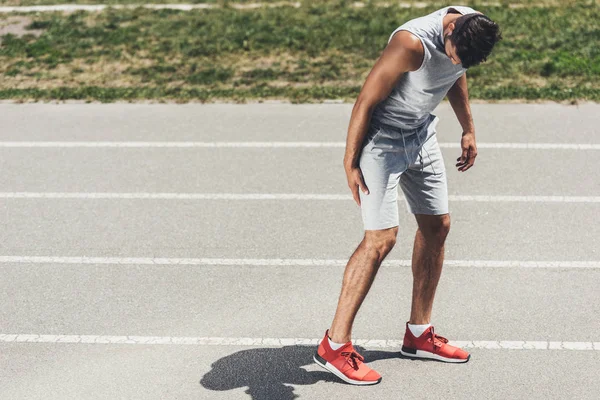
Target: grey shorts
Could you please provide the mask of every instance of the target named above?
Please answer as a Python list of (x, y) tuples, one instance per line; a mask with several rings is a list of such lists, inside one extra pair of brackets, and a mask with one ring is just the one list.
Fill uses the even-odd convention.
[(408, 210), (414, 214), (439, 215), (449, 213), (448, 202), (447, 178), (443, 158), (436, 136), (436, 126), (440, 119), (432, 114), (426, 123), (415, 129), (402, 129), (380, 124), (376, 121), (372, 121), (367, 134), (360, 157), (360, 167), (366, 184), (370, 193), (367, 195), (360, 191), (361, 211), (365, 230), (379, 230), (399, 226), (398, 199), (398, 183), (402, 189)]

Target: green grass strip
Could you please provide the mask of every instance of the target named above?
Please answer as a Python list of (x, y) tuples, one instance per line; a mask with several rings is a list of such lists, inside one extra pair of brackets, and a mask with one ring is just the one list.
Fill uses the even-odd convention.
[[(40, 37), (4, 35), (0, 49), (0, 98), (87, 99), (110, 101), (121, 99), (195, 99), (203, 101), (283, 98), (298, 102), (337, 98), (352, 100), (384, 47), (391, 32), (402, 23), (435, 10), (439, 5), (421, 9), (394, 6), (353, 8), (348, 1), (308, 2), (300, 8), (283, 7), (240, 10), (225, 8), (185, 12), (170, 10), (109, 10), (98, 13), (77, 12), (70, 14), (53, 13), (28, 15), (33, 20), (29, 27), (43, 32)], [(491, 100), (516, 99), (539, 100), (599, 100), (600, 78), (600, 5), (566, 2), (564, 7), (513, 8), (504, 6), (476, 7), (500, 24), (504, 37), (486, 64), (470, 69), (467, 74), (471, 98)]]
[[(261, 3), (266, 4), (287, 2), (305, 4), (316, 4), (339, 3), (339, 0), (1, 0), (0, 5), (5, 6), (55, 5), (58, 4), (106, 4), (110, 5), (117, 4), (215, 4), (222, 5), (252, 3)], [(585, 2), (580, 0), (492, 0), (488, 1), (476, 0), (461, 0), (460, 5), (479, 5), (487, 3), (508, 4), (515, 4), (531, 6), (546, 5), (552, 5), (554, 6)], [(407, 4), (416, 3), (424, 3), (446, 5), (446, 3), (439, 1), (404, 0), (398, 2)], [(366, 0), (362, 0), (361, 3), (390, 3), (383, 0), (378, 1)]]

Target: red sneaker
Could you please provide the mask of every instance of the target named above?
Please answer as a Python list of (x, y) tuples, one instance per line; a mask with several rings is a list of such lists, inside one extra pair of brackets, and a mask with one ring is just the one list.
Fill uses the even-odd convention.
[(331, 372), (344, 381), (350, 384), (357, 385), (372, 385), (381, 382), (382, 378), (377, 372), (366, 365), (362, 356), (355, 351), (351, 342), (347, 342), (344, 346), (337, 350), (333, 350), (329, 345), (328, 338), (328, 334), (329, 330), (327, 330), (323, 339), (313, 357), (316, 363), (325, 369)]
[(401, 354), (406, 357), (414, 359), (431, 359), (445, 362), (456, 363), (464, 363), (470, 360), (470, 354), (460, 348), (448, 344), (448, 339), (435, 334), (433, 325), (431, 326), (418, 338), (414, 336), (408, 327), (407, 323)]

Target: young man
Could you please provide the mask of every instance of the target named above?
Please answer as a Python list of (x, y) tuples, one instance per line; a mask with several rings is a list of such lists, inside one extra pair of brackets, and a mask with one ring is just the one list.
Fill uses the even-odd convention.
[(371, 286), (381, 262), (395, 245), (399, 222), (397, 199), (399, 183), (403, 191), (409, 211), (414, 214), (418, 224), (412, 258), (413, 288), (410, 319), (407, 323), (401, 353), (405, 356), (459, 363), (469, 361), (470, 354), (448, 344), (448, 340), (436, 334), (430, 321), (434, 295), (441, 272), (444, 254), (444, 243), (450, 227), (446, 174), (441, 152), (435, 135), (438, 118), (431, 113), (446, 95), (463, 129), (461, 144), (462, 154), (457, 160), (456, 168), (463, 173), (473, 166), (477, 152), (474, 127), (469, 106), (465, 70), (486, 60), (496, 42), (501, 39), (498, 25), (482, 14), (468, 7), (451, 6), (407, 22), (392, 33), (387, 46), (369, 74), (353, 109), (348, 131), (344, 162), (348, 183), (355, 201), (361, 207), (365, 236), (346, 266), (340, 298), (331, 328), (327, 331), (314, 356), (315, 362), (350, 384), (365, 385), (380, 383), (382, 377), (367, 365), (351, 344), (351, 331), (354, 319)]

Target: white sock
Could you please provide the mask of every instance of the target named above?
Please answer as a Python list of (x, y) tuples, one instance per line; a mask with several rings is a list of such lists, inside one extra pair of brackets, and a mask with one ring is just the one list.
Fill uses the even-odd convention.
[(329, 345), (334, 351), (337, 350), (345, 345), (345, 343), (341, 344), (333, 342), (328, 336), (328, 341)]
[(425, 330), (429, 328), (432, 324), (426, 324), (418, 325), (408, 324), (408, 327), (413, 335), (418, 338), (419, 337), (423, 334)]

